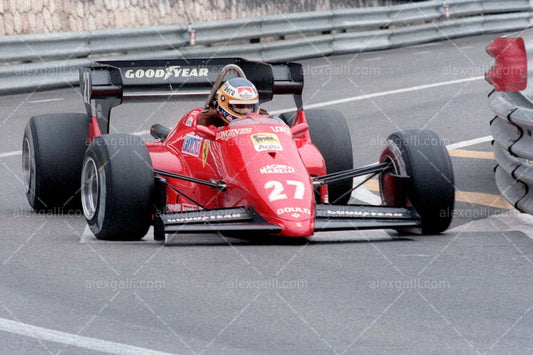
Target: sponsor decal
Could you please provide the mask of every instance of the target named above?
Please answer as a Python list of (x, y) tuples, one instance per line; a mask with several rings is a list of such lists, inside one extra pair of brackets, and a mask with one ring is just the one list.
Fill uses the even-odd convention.
[(292, 134), (290, 128), (287, 126), (272, 126), (270, 127), (274, 133), (284, 133), (290, 135)]
[(210, 143), (208, 140), (204, 140), (202, 147), (202, 165), (205, 169), (206, 162), (209, 155)]
[(282, 146), (277, 135), (273, 133), (259, 133), (251, 135), (251, 139), (254, 146), (255, 150), (259, 152), (262, 151), (266, 151), (271, 150), (280, 151), (284, 150)]
[(189, 211), (198, 211), (199, 209), (199, 207), (195, 205), (191, 204), (183, 203), (184, 204), (177, 203), (175, 204), (167, 204), (167, 209), (170, 211), (182, 212)]
[(209, 73), (209, 68), (194, 67), (168, 66), (170, 67), (162, 68), (138, 69), (130, 69), (125, 72), (124, 77), (131, 79), (156, 78), (166, 80), (173, 78), (205, 77), (207, 77)]
[(180, 204), (167, 204), (167, 210), (172, 211), (179, 211), (180, 209)]
[(224, 84), (222, 89), (229, 95), (234, 97), (236, 93), (234, 87), (229, 84), (229, 81), (226, 81)]
[[(268, 197), (269, 201), (272, 202), (278, 200), (288, 199), (287, 193), (286, 195), (285, 190), (284, 184), (279, 181), (273, 180), (267, 182), (264, 186), (266, 190), (271, 190), (271, 191)], [(294, 192), (293, 197), (295, 199), (303, 199), (305, 191), (305, 185), (301, 181), (287, 180), (286, 184), (294, 188)]]
[(199, 207), (197, 205), (191, 204), (183, 203), (181, 204), (181, 208), (180, 210), (185, 212), (186, 211), (195, 211), (199, 210)]
[(311, 215), (311, 213), (310, 209), (306, 208), (298, 207), (284, 207), (286, 208), (281, 208), (276, 211), (277, 215), (290, 214), (294, 217), (298, 219), (300, 213), (307, 215)]
[(254, 97), (255, 96), (252, 88), (250, 87), (238, 87), (237, 90), (239, 97), (245, 99), (250, 99)]
[(201, 149), (203, 139), (199, 137), (192, 135), (187, 134), (185, 138), (182, 148), (182, 152), (186, 154), (192, 155), (198, 157)]
[(167, 219), (167, 223), (180, 223), (201, 222), (205, 222), (225, 220), (238, 219), (248, 217), (248, 215), (243, 213), (222, 213), (214, 215), (202, 215), (199, 213), (195, 216), (193, 215), (181, 217), (171, 218)]
[(189, 116), (186, 120), (185, 125), (189, 127), (191, 127), (193, 122), (193, 116)]
[(221, 131), (216, 134), (216, 140), (227, 140), (241, 134), (249, 134), (253, 131), (252, 130), (251, 128), (235, 128), (237, 129), (233, 129), (225, 130)]
[(337, 210), (327, 210), (328, 216), (337, 217), (381, 217), (389, 218), (390, 217), (404, 217), (408, 216), (407, 214), (395, 212), (389, 212), (367, 211), (353, 211), (345, 210), (347, 211)]
[(271, 164), (260, 168), (260, 173), (263, 174), (290, 174), (295, 172), (295, 170), (292, 166), (281, 164)]
[(228, 121), (232, 121), (234, 119), (232, 115), (227, 111), (225, 109), (221, 109), (220, 112), (224, 118), (225, 119)]

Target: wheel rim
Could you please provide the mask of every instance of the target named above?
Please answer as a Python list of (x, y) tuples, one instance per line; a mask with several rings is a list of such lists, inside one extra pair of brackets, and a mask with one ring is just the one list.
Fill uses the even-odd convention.
[(23, 181), (27, 193), (31, 190), (31, 180), (35, 173), (34, 169), (33, 154), (31, 146), (28, 137), (25, 137), (23, 145), (22, 160), (23, 160), (22, 164), (23, 168)]
[(98, 170), (95, 162), (92, 158), (88, 158), (85, 162), (82, 171), (81, 192), (82, 206), (84, 214), (87, 220), (91, 220), (95, 216), (98, 203), (99, 187), (99, 181)]

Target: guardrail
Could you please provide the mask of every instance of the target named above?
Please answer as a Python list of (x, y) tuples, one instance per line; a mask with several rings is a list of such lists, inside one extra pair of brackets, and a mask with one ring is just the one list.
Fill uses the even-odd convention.
[(496, 88), (489, 96), (489, 105), (496, 115), (491, 121), (491, 130), (493, 138), (493, 150), (498, 164), (495, 169), (495, 177), (498, 188), (507, 201), (522, 212), (533, 213), (533, 101), (533, 84), (529, 83), (533, 75), (533, 30), (528, 30), (516, 35), (495, 39), (487, 48), (488, 53), (495, 58), (495, 66), (486, 75), (487, 80)]
[(116, 58), (179, 58), (241, 56), (250, 59), (270, 61), (285, 60), (295, 60), (319, 56), (383, 49), (464, 36), (521, 29), (530, 25), (531, 9), (529, 0), (436, 0), (402, 5), (269, 16), (256, 18), (181, 25), (50, 34), (0, 37), (0, 94), (55, 88), (78, 84), (78, 67), (87, 65), (95, 58), (106, 56)]

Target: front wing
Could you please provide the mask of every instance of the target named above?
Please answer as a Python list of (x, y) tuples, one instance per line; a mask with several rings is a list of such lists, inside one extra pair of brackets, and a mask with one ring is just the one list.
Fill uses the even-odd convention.
[[(192, 211), (164, 214), (156, 214), (154, 224), (154, 239), (164, 242), (167, 234), (184, 233), (203, 233), (248, 231), (265, 232), (275, 234), (281, 231), (281, 227), (269, 223), (251, 208), (232, 208)], [(318, 204), (315, 208), (315, 231), (361, 230), (368, 229), (415, 229), (421, 226), (420, 215), (412, 208), (405, 208), (382, 206), (352, 205), (339, 206)]]

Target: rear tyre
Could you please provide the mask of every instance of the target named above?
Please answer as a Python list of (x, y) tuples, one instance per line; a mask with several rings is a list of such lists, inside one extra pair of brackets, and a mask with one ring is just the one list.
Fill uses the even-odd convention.
[(446, 148), (437, 134), (429, 130), (408, 130), (390, 135), (380, 158), (380, 162), (391, 162), (393, 169), (380, 175), (380, 187), (383, 203), (387, 205), (402, 207), (413, 206), (421, 216), (422, 234), (438, 234), (446, 230), (451, 223), (454, 206), (454, 176), (450, 158)]
[(22, 159), (23, 177), (27, 199), (31, 207), (38, 211), (53, 211), (57, 213), (63, 213), (70, 209), (80, 209), (79, 181), (83, 159), (88, 141), (88, 125), (87, 114), (77, 113), (63, 113), (61, 114), (49, 114), (32, 117), (25, 126), (22, 148)]
[(97, 239), (122, 241), (133, 240), (140, 240), (145, 236), (152, 221), (153, 207), (154, 175), (150, 156), (144, 143), (139, 137), (126, 134), (113, 134), (96, 137), (87, 150), (83, 163), (81, 178), (81, 195), (83, 211), (88, 224)]
[[(346, 170), (353, 169), (353, 157), (350, 133), (343, 114), (339, 111), (326, 109), (314, 109), (304, 111), (307, 121), (312, 142), (320, 151), (326, 163), (326, 169), (328, 174)], [(347, 204), (350, 199), (353, 185), (353, 178), (328, 184), (328, 193), (330, 203), (341, 205)], [(295, 112), (280, 114), (280, 118), (290, 126), (292, 126), (295, 116)]]

